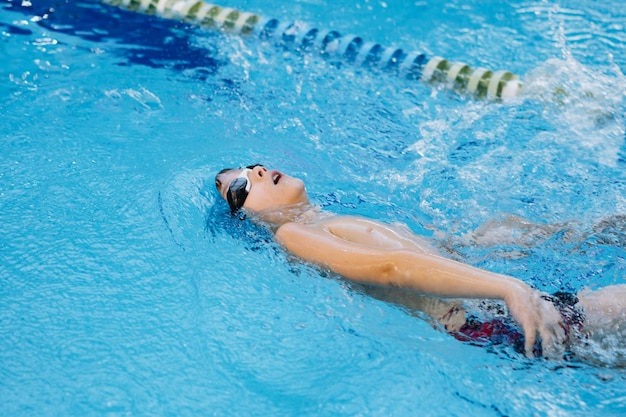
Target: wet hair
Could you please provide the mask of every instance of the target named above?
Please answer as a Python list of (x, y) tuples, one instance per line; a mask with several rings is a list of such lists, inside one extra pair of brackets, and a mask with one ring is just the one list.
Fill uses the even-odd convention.
[(220, 190), (222, 185), (222, 183), (220, 179), (218, 178), (227, 172), (237, 169), (238, 168), (225, 168), (218, 172), (215, 177), (215, 185), (218, 190)]

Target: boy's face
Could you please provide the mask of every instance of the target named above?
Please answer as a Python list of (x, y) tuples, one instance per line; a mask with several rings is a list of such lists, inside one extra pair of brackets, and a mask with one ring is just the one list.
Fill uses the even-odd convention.
[[(239, 192), (235, 193), (234, 190), (230, 190), (231, 194), (237, 194), (240, 200), (245, 199), (243, 207), (250, 210), (259, 212), (265, 210), (274, 209), (283, 206), (292, 205), (300, 203), (308, 203), (308, 198), (304, 184), (301, 180), (281, 173), (275, 170), (270, 171), (261, 165), (257, 165), (250, 169), (245, 170), (245, 174), (242, 175), (243, 169), (237, 169), (224, 172), (218, 175), (219, 184), (218, 189), (222, 197), (229, 202), (228, 194), (231, 186), (237, 179), (235, 185), (239, 185)], [(244, 184), (250, 188), (245, 197), (245, 191), (241, 188)]]

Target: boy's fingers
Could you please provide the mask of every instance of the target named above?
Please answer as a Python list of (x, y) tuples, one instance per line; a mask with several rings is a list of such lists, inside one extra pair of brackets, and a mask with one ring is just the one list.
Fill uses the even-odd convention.
[(525, 340), (525, 353), (528, 358), (534, 358), (534, 347), (536, 339), (536, 329), (532, 326), (524, 326)]
[(562, 353), (564, 343), (566, 338), (564, 330), (561, 323), (561, 316), (553, 305), (545, 303), (541, 303), (541, 312), (543, 320), (543, 323), (540, 329), (540, 334), (542, 341), (542, 350), (544, 356), (552, 358), (558, 358)]

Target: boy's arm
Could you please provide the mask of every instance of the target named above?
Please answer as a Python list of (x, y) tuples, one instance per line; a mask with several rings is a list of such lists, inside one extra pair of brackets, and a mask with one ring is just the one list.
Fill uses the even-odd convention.
[(290, 251), (304, 260), (324, 266), (349, 279), (374, 284), (409, 288), (420, 293), (444, 297), (501, 299), (505, 301), (511, 314), (521, 325), (526, 336), (526, 352), (531, 355), (537, 332), (541, 335), (544, 345), (558, 342), (562, 337), (562, 330), (559, 325), (560, 318), (553, 306), (539, 297), (539, 293), (521, 281), (511, 277), (486, 271), (445, 258), (436, 255), (405, 250), (382, 249), (341, 239), (318, 226), (311, 226), (295, 223), (287, 223), (279, 228), (276, 234), (277, 241)]

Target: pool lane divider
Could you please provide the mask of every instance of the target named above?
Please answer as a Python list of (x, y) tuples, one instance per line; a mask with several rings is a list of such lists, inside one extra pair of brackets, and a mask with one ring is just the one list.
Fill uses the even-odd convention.
[(473, 68), (464, 63), (451, 61), (437, 56), (428, 58), (425, 54), (417, 52), (407, 52), (400, 48), (386, 47), (374, 42), (367, 42), (357, 35), (342, 35), (334, 30), (323, 30), (309, 26), (301, 22), (283, 22), (279, 20), (208, 3), (202, 0), (102, 0), (106, 4), (133, 11), (161, 17), (189, 22), (205, 28), (209, 28), (244, 37), (256, 37), (305, 51), (316, 51), (323, 56), (339, 57), (350, 63), (394, 73), (411, 80), (420, 80), (427, 83), (448, 85), (461, 94), (469, 93), (479, 98), (504, 99), (514, 97), (521, 93), (523, 85), (518, 76), (508, 71), (493, 71), (483, 68)]

